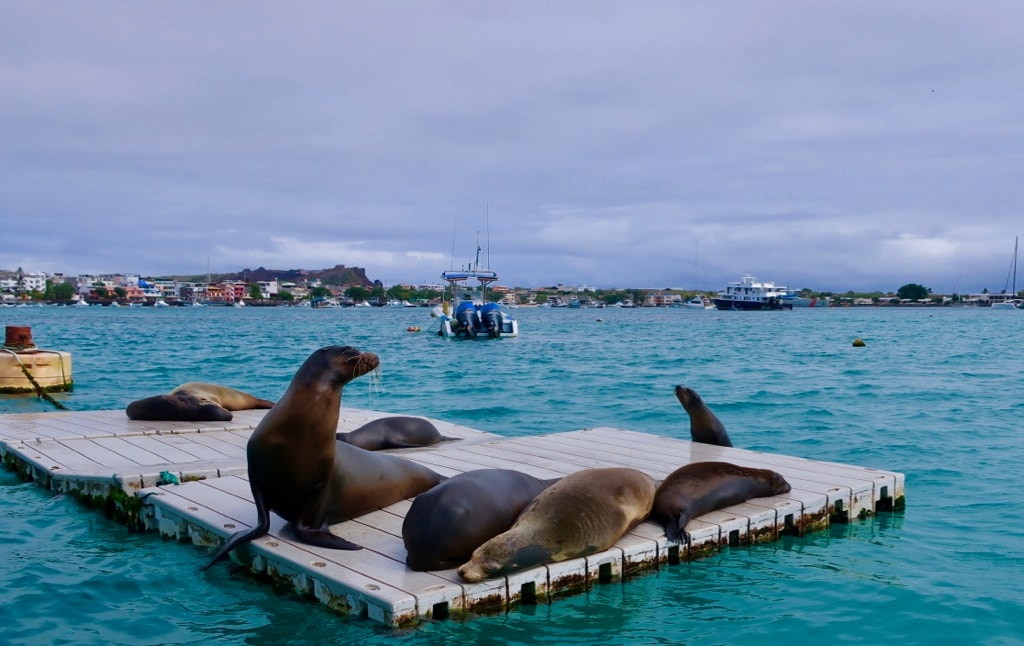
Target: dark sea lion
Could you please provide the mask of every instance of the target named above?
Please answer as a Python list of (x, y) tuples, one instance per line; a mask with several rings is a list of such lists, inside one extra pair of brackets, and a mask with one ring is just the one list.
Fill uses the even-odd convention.
[(351, 444), (367, 450), (373, 450), (424, 447), (444, 441), (460, 440), (461, 438), (443, 436), (432, 422), (424, 418), (409, 416), (388, 416), (371, 421), (348, 433), (340, 432), (336, 434), (336, 440)]
[(480, 469), (456, 475), (416, 497), (404, 519), (402, 533), (407, 553), (406, 563), (412, 570), (425, 571), (453, 568), (467, 561), (477, 547), (511, 527), (522, 510), (541, 492), (558, 480), (541, 480), (519, 471), (503, 469)]
[(676, 396), (690, 417), (690, 429), (692, 441), (726, 447), (733, 446), (724, 426), (714, 413), (707, 406), (699, 395), (692, 389), (678, 385), (674, 387)]
[(270, 409), (275, 402), (262, 399), (236, 389), (212, 383), (188, 382), (177, 387), (168, 394), (148, 397), (131, 402), (126, 408), (126, 415), (133, 420), (160, 421), (230, 421), (233, 417), (230, 411), (254, 409)]
[(393, 455), (373, 453), (335, 440), (343, 387), (352, 380), (373, 370), (380, 364), (378, 356), (346, 346), (328, 346), (315, 351), (299, 368), (284, 395), (256, 427), (247, 444), (248, 476), (257, 511), (257, 525), (251, 529), (235, 532), (201, 569), (206, 569), (236, 546), (264, 535), (269, 531), (271, 510), (290, 522), (299, 541), (311, 545), (335, 549), (361, 549), (356, 545), (330, 532), (329, 524), (342, 521), (388, 505), (426, 490), (443, 480), (441, 476), (413, 462)]
[(644, 519), (649, 513), (657, 486), (653, 478), (638, 470), (627, 468), (596, 468), (578, 471), (566, 476), (543, 491), (525, 508), (511, 528), (486, 542), (474, 551), (470, 560), (458, 568), (458, 575), (471, 582), (554, 561), (560, 561), (592, 554), (609, 548), (630, 529)]
[(789, 492), (791, 487), (781, 474), (770, 470), (745, 467), (725, 462), (708, 461), (688, 464), (672, 472), (658, 487), (651, 512), (651, 519), (663, 525), (668, 539), (679, 544), (683, 539), (689, 546), (690, 538), (684, 527), (692, 518), (708, 512), (755, 498), (777, 495)]

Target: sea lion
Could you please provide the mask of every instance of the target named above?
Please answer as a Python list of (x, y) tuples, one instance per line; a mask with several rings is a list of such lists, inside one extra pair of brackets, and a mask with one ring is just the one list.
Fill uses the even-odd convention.
[(284, 395), (256, 427), (247, 444), (248, 475), (257, 513), (257, 525), (251, 529), (235, 532), (201, 569), (206, 569), (236, 546), (264, 535), (269, 531), (271, 510), (290, 522), (299, 542), (334, 549), (362, 549), (357, 545), (331, 533), (328, 526), (388, 505), (426, 490), (445, 479), (426, 467), (394, 455), (373, 453), (335, 439), (343, 387), (352, 380), (376, 368), (380, 364), (377, 355), (346, 346), (328, 346), (315, 351), (298, 369)]
[(733, 446), (724, 426), (714, 413), (707, 406), (699, 395), (694, 390), (680, 385), (675, 385), (675, 395), (688, 414), (690, 419), (690, 429), (692, 441), (726, 447)]
[(480, 469), (456, 475), (416, 497), (405, 517), (402, 528), (402, 534), (407, 553), (406, 563), (412, 570), (425, 571), (453, 568), (467, 561), (477, 547), (511, 527), (522, 510), (541, 492), (558, 480), (542, 480), (518, 471), (505, 469)]
[(250, 394), (229, 387), (211, 383), (189, 382), (176, 387), (169, 394), (153, 396), (131, 402), (126, 408), (126, 413), (130, 420), (163, 421), (230, 421), (233, 417), (230, 411), (272, 408), (274, 402), (256, 397)]
[(457, 569), (459, 576), (470, 582), (480, 581), (488, 577), (540, 565), (547, 562), (576, 558), (608, 549), (631, 528), (643, 520), (649, 513), (657, 486), (653, 478), (637, 469), (615, 467), (586, 469), (568, 475), (541, 492), (523, 511), (510, 529), (486, 542), (474, 551), (470, 560)]
[(348, 433), (338, 432), (335, 439), (369, 450), (423, 447), (445, 441), (461, 440), (461, 438), (443, 436), (432, 422), (424, 418), (408, 416), (390, 416), (373, 420)]
[(771, 470), (746, 467), (724, 462), (707, 461), (688, 464), (672, 472), (658, 487), (650, 515), (651, 519), (662, 524), (669, 540), (679, 543), (683, 538), (688, 546), (691, 538), (684, 528), (690, 519), (708, 512), (755, 498), (771, 496), (789, 492), (792, 488), (782, 475)]

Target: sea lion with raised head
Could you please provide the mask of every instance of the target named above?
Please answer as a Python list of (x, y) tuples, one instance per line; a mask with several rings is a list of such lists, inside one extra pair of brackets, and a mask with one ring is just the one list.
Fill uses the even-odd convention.
[(750, 499), (777, 495), (789, 492), (791, 487), (782, 475), (772, 470), (745, 467), (725, 462), (708, 461), (688, 464), (674, 471), (658, 486), (651, 512), (650, 518), (663, 526), (669, 540), (677, 543), (685, 541), (688, 546), (691, 540), (684, 527), (692, 518), (726, 506), (743, 503)]
[(368, 450), (414, 448), (432, 445), (444, 441), (460, 440), (461, 438), (443, 436), (432, 422), (424, 418), (409, 416), (389, 416), (373, 420), (350, 432), (339, 432), (336, 436), (337, 440)]
[(168, 394), (153, 396), (130, 402), (126, 408), (126, 413), (130, 420), (161, 421), (230, 421), (233, 417), (231, 411), (254, 409), (270, 409), (275, 402), (259, 398), (242, 391), (218, 384), (198, 382), (188, 382), (177, 387)]
[(649, 475), (635, 469), (616, 467), (585, 469), (568, 475), (541, 492), (523, 511), (509, 530), (492, 538), (474, 551), (470, 560), (457, 569), (459, 576), (471, 582), (547, 563), (589, 555), (609, 548), (630, 529), (644, 519), (650, 511), (657, 485)]
[(676, 397), (688, 414), (690, 421), (690, 429), (692, 441), (726, 447), (733, 446), (724, 425), (693, 389), (676, 384), (675, 389)]
[(467, 561), (477, 547), (511, 527), (522, 510), (541, 492), (558, 480), (542, 480), (518, 471), (505, 469), (479, 469), (458, 474), (416, 497), (405, 517), (402, 527), (402, 534), (407, 553), (406, 563), (411, 569), (419, 571), (440, 570), (453, 568)]
[(328, 346), (315, 351), (297, 371), (284, 395), (256, 427), (247, 444), (248, 477), (257, 513), (257, 523), (252, 529), (235, 532), (201, 569), (206, 569), (236, 546), (264, 535), (270, 530), (270, 510), (290, 522), (296, 538), (303, 543), (333, 549), (362, 549), (358, 546), (332, 533), (328, 525), (355, 517), (425, 491), (445, 479), (426, 467), (394, 455), (374, 453), (335, 440), (343, 387), (352, 380), (378, 367), (378, 356), (346, 346)]

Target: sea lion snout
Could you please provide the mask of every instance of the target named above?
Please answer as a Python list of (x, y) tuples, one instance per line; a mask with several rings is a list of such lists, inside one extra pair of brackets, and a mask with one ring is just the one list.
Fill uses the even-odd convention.
[(356, 359), (353, 370), (356, 376), (361, 376), (375, 369), (379, 366), (380, 362), (378, 355), (368, 352), (360, 354)]
[(675, 394), (680, 403), (685, 407), (687, 407), (692, 403), (697, 403), (701, 401), (700, 396), (693, 389), (679, 385), (675, 385)]
[(776, 472), (770, 472), (771, 474), (772, 495), (778, 495), (790, 492), (791, 490), (791, 486), (782, 475)]

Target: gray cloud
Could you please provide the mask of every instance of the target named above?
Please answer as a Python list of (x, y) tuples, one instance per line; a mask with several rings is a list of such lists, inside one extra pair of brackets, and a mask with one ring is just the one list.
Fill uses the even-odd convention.
[(1013, 2), (866, 2), (832, 5), (786, 0), (774, 3), (449, 2), (133, 3), (7, 2), (0, 23), (0, 199), (5, 231), (0, 243), (0, 268), (71, 272), (199, 273), (262, 266), (285, 269), (353, 265), (384, 281), (435, 281), (442, 269), (471, 260), (478, 235), (487, 242), (493, 267), (518, 285), (670, 286), (715, 288), (743, 273), (822, 290), (889, 290), (917, 281), (939, 292), (1001, 290), (1021, 220), (1024, 8)]

